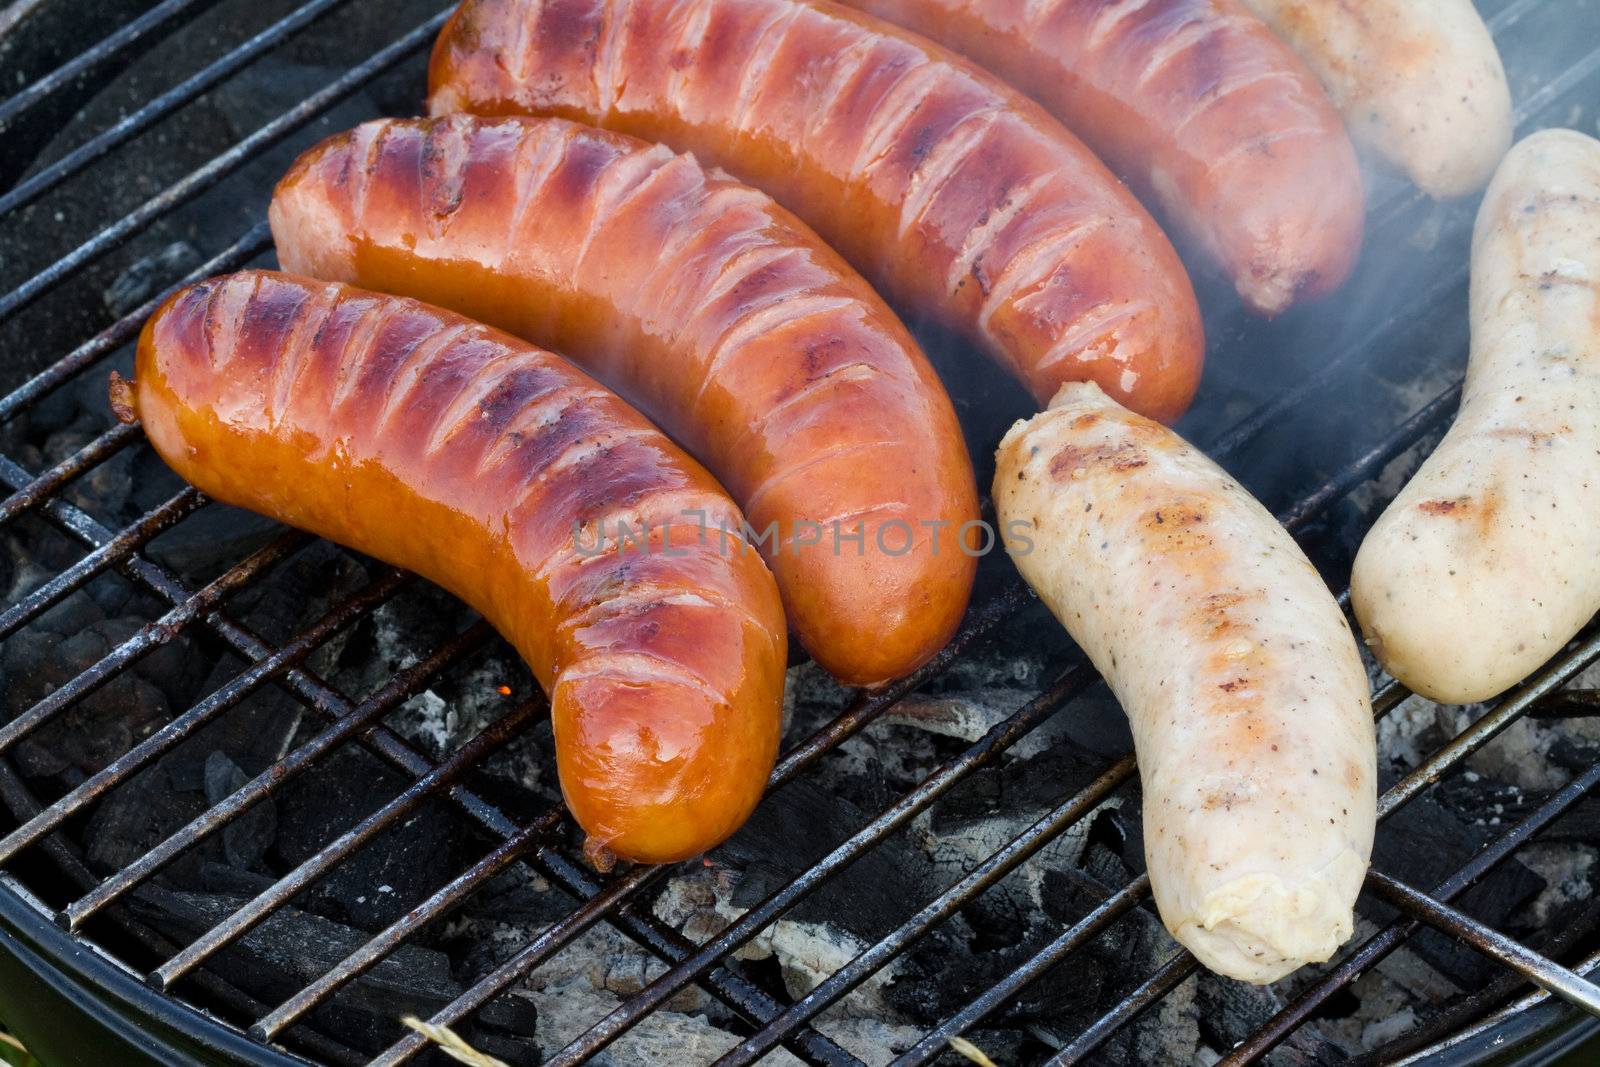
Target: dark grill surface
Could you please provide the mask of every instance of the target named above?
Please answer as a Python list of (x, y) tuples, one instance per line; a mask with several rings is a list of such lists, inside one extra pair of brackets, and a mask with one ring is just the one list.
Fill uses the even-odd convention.
[[(40, 681), (6, 675), (6, 688), (31, 694), (0, 730), (0, 894), (56, 920), (53, 952), (78, 946), (147, 983), (170, 1024), (213, 1035), (251, 1061), (397, 1064), (437, 1054), (390, 1011), (380, 1055), (355, 1046), (324, 1011), (364, 978), (391, 974), (420, 935), (448, 939), (454, 915), (519, 870), (556, 888), (566, 905), (513, 943), (465, 947), (478, 966), (431, 1022), (463, 1030), (507, 1003), (505, 993), (602, 924), (662, 961), (548, 1062), (583, 1063), (695, 985), (745, 1022), (744, 1041), (719, 1062), (749, 1063), (780, 1046), (807, 1063), (861, 1063), (815, 1025), (821, 1013), (931, 937), (1115, 797), (1137, 798), (1133, 757), (1104, 752), (1079, 790), (1057, 789), (1039, 818), (948, 885), (878, 903), (891, 917), (867, 945), (801, 999), (736, 953), (785, 915), (892, 852), (917, 817), (961, 795), (1038, 728), (1105, 698), (1102, 685), (1001, 559), (990, 559), (959, 637), (928, 668), (882, 692), (841, 694), (832, 720), (791, 726), (771, 787), (805, 787), (848, 741), (976, 657), (1012, 641), (1051, 647), (1055, 680), (973, 739), (948, 742), (933, 769), (856, 819), (825, 820), (829, 838), (740, 903), (747, 910), (706, 937), (689, 938), (651, 908), (674, 869), (631, 868), (600, 876), (584, 864), (560, 804), (533, 805), (484, 769), (543, 728), (546, 707), (524, 671), (480, 726), (431, 748), (395, 725), (394, 715), (436, 686), (482, 686), (486, 670), (516, 671), (493, 633), (408, 576), (260, 523), (249, 539), (216, 533), (218, 506), (161, 474), (139, 431), (104, 416), (101, 384), (162, 296), (176, 285), (271, 258), (263, 208), (271, 183), (296, 150), (363, 117), (420, 107), (423, 55), (445, 16), (427, 3), (165, 1), (126, 22), (84, 13), (76, 59), (24, 72), (0, 107), (0, 153), (41, 147), (40, 122), (64, 128), (27, 173), (0, 194), (0, 320), (7, 391), (0, 401), (0, 535), (27, 544), (37, 575), (0, 608), (0, 645), (7, 653), (43, 618), (94, 597), (118, 596), (145, 624), (108, 634), (97, 652)], [(1357, 277), (1335, 299), (1269, 324), (1246, 318), (1220, 281), (1197, 276), (1212, 341), (1207, 386), (1182, 429), (1273, 506), (1339, 590), (1366, 525), (1454, 413), (1466, 347), (1467, 242), (1475, 203), (1437, 206), (1390, 178), (1372, 178), (1367, 252)], [(1368, 1060), (1466, 1054), (1514, 1021), (1545, 1020), (1562, 999), (1600, 1015), (1594, 915), (1540, 933), (1537, 952), (1474, 917), (1472, 888), (1582, 802), (1600, 780), (1600, 761), (1578, 761), (1571, 780), (1494, 821), (1480, 848), (1426, 884), (1410, 884), (1385, 859), (1407, 848), (1400, 812), (1463, 777), (1464, 763), (1525, 716), (1548, 722), (1594, 716), (1598, 701), (1568, 685), (1600, 657), (1600, 630), (1591, 628), (1549, 665), (1387, 782), (1359, 936), (1225, 1052), (1225, 1064), (1261, 1062), (1393, 950), (1440, 934), (1494, 962), (1486, 979)], [(370, 761), (392, 789), (347, 803), (347, 816), (272, 872), (232, 884), (234, 906), (190, 930), (161, 917), (160, 872), (242, 847), (262, 806), (283, 805), (295, 782), (335, 780), (342, 759)], [(1553, 124), (1595, 130), (1600, 89), (1600, 5), (1586, 0), (1479, 0), (1507, 59), (1522, 133)], [(356, 939), (263, 1002), (224, 961), (344, 871), (393, 870), (417, 862), (436, 875), (398, 910), (374, 910)], [(1147, 877), (1131, 871), (997, 974), (950, 991), (958, 1004), (894, 1062), (955, 1061), (950, 1039), (984, 1032), (1052, 976), (1068, 984), (1092, 946), (1150, 907)], [(114, 859), (84, 844), (108, 803), (200, 737), (288, 722), (254, 774), (205, 765), (205, 803), (175, 831), (128, 841)], [(1131, 959), (1107, 1008), (1072, 1033), (1039, 1030), (1026, 1055), (1055, 1065), (1099, 1061), (1110, 1042), (1195, 975), (1197, 962), (1171, 944), (1151, 968)], [(150, 718), (104, 758), (37, 774), (39, 740), (110, 700), (118, 723), (135, 720), (129, 695), (177, 673), (198, 649), (219, 665), (170, 715)], [(1025, 402), (947, 339), (928, 342), (957, 399), (981, 475), (1005, 422), (1026, 412)], [(203, 135), (224, 87), (254, 76), (248, 97), (289, 103), (217, 153)], [(61, 456), (28, 444), (40, 427), (88, 408), (105, 417)], [(72, 113), (124, 67), (143, 97), (111, 113)], [(430, 818), (451, 826), (447, 857), (405, 854), (407, 828)], [(437, 618), (425, 632), (390, 635), (410, 652), (392, 657), (374, 635), (394, 618)], [(93, 488), (104, 473), (131, 469), (136, 484), (112, 506)], [(1380, 719), (1416, 697), (1384, 678), (1374, 701)], [(207, 19), (206, 29), (169, 64), (168, 38)], [(269, 611), (275, 597), (297, 596), (315, 612)], [(261, 78), (264, 60), (293, 47), (296, 58)], [(377, 38), (363, 59), (340, 51)]]

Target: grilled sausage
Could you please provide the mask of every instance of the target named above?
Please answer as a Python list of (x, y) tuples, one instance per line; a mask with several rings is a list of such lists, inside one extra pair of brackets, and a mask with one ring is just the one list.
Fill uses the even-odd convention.
[(1427, 193), (1438, 199), (1468, 195), (1484, 187), (1511, 142), (1512, 106), (1505, 72), (1490, 32), (1469, 0), (1243, 0), (1296, 50), (1319, 77), (1344, 116), (1356, 140), (1371, 146)]
[(882, 21), (822, 0), (465, 0), (442, 31), (429, 66), (431, 113), (540, 114), (573, 118), (693, 152), (767, 192), (805, 221), (893, 300), (961, 331), (1012, 371), (1044, 405), (1064, 381), (1090, 379), (1139, 411), (1168, 421), (1183, 413), (1197, 385), (1203, 354), (1202, 330), (1192, 288), (1169, 242), (1138, 202), (1082, 144), (1028, 99), (951, 52)]
[(1600, 376), (1600, 141), (1565, 129), (1535, 134), (1514, 148), (1492, 183), (1476, 220), (1471, 269), (1472, 345), (1459, 415), (1442, 442), (1373, 526), (1356, 557), (1351, 584), (1353, 606), (1375, 656), (1395, 678), (1428, 698), (1452, 704), (1488, 700), (1549, 661), (1600, 609)]
[(1130, 718), (1143, 785), (1146, 860), (1157, 905), (1166, 927), (1206, 965), (1221, 974), (1256, 983), (1275, 981), (1303, 963), (1326, 960), (1353, 931), (1353, 906), (1364, 877), (1375, 829), (1375, 736), (1367, 680), (1350, 627), (1318, 574), (1283, 528), (1227, 474), (1172, 432), (1115, 405), (1092, 385), (1064, 387), (1051, 409), (1012, 428), (999, 448), (993, 495), (1016, 566), (1101, 672)]
[(461, 317), (408, 300), (252, 270), (181, 289), (150, 318), (139, 341), (132, 406), (157, 452), (182, 476), (211, 496), (344, 543), (434, 580), (479, 609), (522, 654), (551, 698), (560, 779), (567, 804), (594, 842), (643, 863), (696, 855), (730, 835), (756, 805), (776, 756), (785, 661), (785, 631), (775, 583), (757, 554), (704, 538), (691, 510), (738, 522), (738, 512), (709, 475), (623, 402), (563, 360)]
[(455, 117), (369, 123), (309, 150), (280, 184), (270, 209), (280, 260), (290, 270), (427, 299), (568, 355), (635, 404), (708, 465), (746, 510), (760, 540), (799, 638), (820, 664), (851, 685), (879, 684), (916, 669), (948, 641), (963, 615), (976, 563), (956, 541), (962, 525), (977, 518), (976, 491), (959, 424), (937, 377), (903, 327), (865, 282), (791, 215), (760, 194), (663, 147), (557, 119)]
[(1194, 247), (1223, 268), (1250, 309), (1269, 316), (1338, 288), (1353, 267), (1363, 235), (1364, 198), (1359, 166), (1339, 114), (1302, 60), (1236, 0), (1170, 0), (1132, 5), (1090, 0), (845, 0), (848, 4), (932, 37), (978, 61), (1035, 97), (1101, 156)]

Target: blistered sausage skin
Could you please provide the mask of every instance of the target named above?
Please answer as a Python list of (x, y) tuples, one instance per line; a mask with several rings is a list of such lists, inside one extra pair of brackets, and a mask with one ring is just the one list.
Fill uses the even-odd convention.
[(1078, 0), (844, 0), (853, 6), (931, 37), (972, 58), (1032, 95), (1101, 156), (1195, 248), (1224, 270), (1249, 308), (1268, 317), (1338, 288), (1352, 269), (1362, 240), (1365, 204), (1360, 168), (1341, 118), (1315, 77), (1279, 38), (1236, 0), (1163, 0), (1138, 4)]
[(1319, 77), (1344, 116), (1355, 140), (1369, 145), (1433, 198), (1450, 198), (1474, 193), (1487, 183), (1511, 142), (1513, 119), (1509, 88), (1497, 47), (1471, 0), (1243, 0), (1296, 50)]
[(935, 373), (902, 325), (863, 280), (795, 218), (761, 194), (662, 146), (560, 119), (454, 117), (373, 122), (331, 139), (304, 154), (278, 187), (270, 212), (280, 260), (290, 270), (422, 298), (522, 336), (573, 359), (640, 408), (710, 467), (746, 511), (774, 571), (795, 632), (821, 665), (849, 684), (872, 685), (908, 674), (945, 645), (964, 613), (976, 563), (957, 541), (962, 525), (977, 518), (976, 490), (959, 423)]
[(1166, 927), (1208, 967), (1226, 976), (1257, 983), (1272, 982), (1304, 963), (1326, 960), (1353, 932), (1353, 907), (1367, 868), (1375, 827), (1375, 736), (1367, 680), (1350, 627), (1321, 578), (1280, 524), (1225, 472), (1171, 431), (1118, 407), (1092, 385), (1065, 386), (1050, 410), (1012, 428), (1000, 445), (993, 492), (1009, 551), (1019, 569), (1104, 677), (1130, 718), (1141, 775), (1147, 864), (1156, 902)]
[(1352, 575), (1352, 602), (1371, 649), (1391, 675), (1430, 700), (1462, 704), (1487, 700), (1546, 664), (1600, 609), (1600, 348), (1600, 141), (1570, 130), (1535, 133), (1511, 151), (1491, 184), (1477, 218), (1471, 264), (1471, 348), (1459, 414), (1444, 439), (1374, 525), (1358, 552)]
[[(182, 288), (151, 317), (140, 338), (131, 403), (157, 453), (180, 475), (209, 495), (342, 543), (428, 577), (476, 607), (520, 652), (550, 695), (561, 785), (573, 814), (595, 843), (640, 862), (664, 862), (698, 854), (731, 834), (755, 806), (774, 762), (780, 723), (786, 636), (775, 583), (757, 554), (702, 540), (687, 508), (738, 522), (737, 510), (708, 474), (626, 404), (565, 361), (488, 328), (414, 301), (269, 272), (249, 271)], [(636, 534), (626, 551), (616, 547), (619, 519)]]
[(1091, 152), (1032, 101), (944, 48), (877, 19), (824, 0), (465, 0), (441, 32), (430, 65), (430, 111), (564, 116), (687, 150), (763, 190), (805, 221), (894, 302), (964, 334), (1015, 374), (1044, 405), (1064, 381), (1093, 380), (1135, 410), (1169, 421), (1184, 412), (1198, 383), (1204, 342), (1194, 293), (1174, 250), (1152, 218)]

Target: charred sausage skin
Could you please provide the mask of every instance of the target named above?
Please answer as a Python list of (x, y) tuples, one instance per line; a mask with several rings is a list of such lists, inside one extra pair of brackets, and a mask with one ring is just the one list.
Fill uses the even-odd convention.
[(1269, 316), (1338, 288), (1353, 266), (1362, 241), (1365, 203), (1358, 161), (1339, 114), (1312, 73), (1279, 38), (1236, 0), (1163, 0), (1138, 4), (1079, 0), (844, 0), (855, 7), (933, 38), (970, 57), (1035, 97), (1104, 159), (1193, 246), (1222, 268), (1252, 311)]
[[(561, 785), (572, 812), (594, 841), (638, 862), (664, 862), (698, 854), (732, 833), (756, 805), (776, 756), (785, 661), (785, 631), (775, 583), (756, 553), (701, 540), (686, 508), (737, 521), (737, 511), (709, 475), (623, 402), (565, 361), (478, 324), (413, 301), (267, 272), (249, 271), (184, 288), (167, 300), (145, 326), (137, 349), (135, 409), (155, 449), (174, 470), (209, 495), (338, 541), (434, 580), (478, 609), (524, 656), (551, 699)], [(622, 519), (649, 526), (648, 549), (598, 551), (595, 534)]]
[(849, 684), (874, 685), (911, 672), (946, 644), (964, 613), (976, 563), (956, 541), (962, 525), (977, 518), (976, 490), (959, 423), (936, 375), (902, 325), (864, 281), (794, 217), (760, 193), (657, 145), (563, 120), (453, 116), (430, 120), (381, 120), (334, 137), (304, 154), (280, 184), (270, 211), (280, 259), (289, 270), (428, 299), (567, 355), (634, 403), (707, 464), (745, 509), (767, 555), (795, 632), (820, 664)]
[(1015, 374), (1043, 405), (1065, 381), (1090, 380), (1143, 414), (1169, 421), (1184, 412), (1197, 386), (1203, 355), (1202, 329), (1192, 288), (1173, 248), (1149, 214), (1090, 151), (1031, 100), (943, 47), (867, 15), (821, 0), (465, 0), (441, 32), (430, 65), (430, 111), (563, 116), (668, 144), (721, 167), (767, 192), (815, 229), (889, 298), (964, 334)]

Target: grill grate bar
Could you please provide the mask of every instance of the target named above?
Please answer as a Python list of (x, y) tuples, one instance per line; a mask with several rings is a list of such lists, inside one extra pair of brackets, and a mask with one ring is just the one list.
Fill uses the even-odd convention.
[[(1221, 1062), (1229, 1067), (1241, 1067), (1262, 1057), (1298, 1027), (1333, 993), (1345, 987), (1404, 941), (1419, 925), (1415, 919), (1397, 919), (1356, 949), (1327, 974), (1306, 988), (1264, 1025), (1256, 1030)], [(1548, 825), (1600, 783), (1600, 763), (1596, 763), (1536, 807), (1526, 818), (1474, 855), (1461, 870), (1429, 894), (1437, 901), (1446, 904)], [(1596, 637), (1562, 659), (1565, 666), (1593, 646), (1600, 652), (1600, 637)], [(1574, 674), (1583, 664), (1572, 664)]]
[(258, 33), (173, 88), (157, 96), (140, 108), (0, 196), (0, 217), (30, 203), (221, 82), (347, 0), (312, 0), (287, 16)]
[(330, 871), (357, 848), (390, 827), (475, 767), (484, 758), (511, 738), (537, 713), (545, 708), (543, 700), (526, 701), (489, 726), (375, 812), (332, 841), (160, 967), (147, 980), (157, 988), (166, 989), (218, 951), (259, 924), (266, 917)]
[[(1600, 632), (1550, 665), (1496, 708), (1379, 797), (1377, 810), (1380, 823), (1442, 776), (1445, 771), (1470, 755), (1543, 696), (1579, 672), (1600, 655)], [(1171, 967), (1163, 967), (1136, 990), (1138, 997), (1130, 996), (1108, 1012), (1050, 1063), (1052, 1067), (1078, 1062), (1107, 1038), (1154, 1002), (1144, 995), (1158, 990), (1158, 999), (1188, 976)], [(1329, 986), (1318, 999), (1317, 1003), (1356, 977), (1370, 964), (1404, 940), (1416, 926), (1412, 924), (1370, 962), (1347, 972), (1342, 964), (1322, 982), (1343, 974), (1343, 980)], [(1506, 850), (1506, 854), (1535, 830), (1528, 828), (1538, 812), (1501, 840), (1516, 839)], [(1317, 1004), (1311, 1004), (1272, 1044), (1300, 1024)], [(1479, 853), (1456, 877), (1460, 878), (1496, 846)], [(1584, 791), (1580, 789), (1560, 808), (1549, 813), (1542, 821), (1552, 819)], [(1480, 944), (1474, 946), (1491, 955), (1497, 955), (1493, 946)], [(1468, 877), (1455, 892), (1481, 875), (1481, 871)], [(1263, 1055), (1271, 1047), (1270, 1043), (1255, 1055)], [(1224, 1062), (1233, 1063), (1239, 1049)], [(1509, 959), (1499, 960), (1511, 967)], [(1551, 979), (1560, 982), (1558, 974)], [(1320, 983), (1311, 990), (1323, 988)], [(1242, 1058), (1238, 1063), (1252, 1062)]]
[(101, 659), (53, 691), (29, 709), (0, 727), (0, 753), (6, 752), (23, 737), (70, 704), (103, 686), (138, 659), (172, 637), (193, 619), (208, 612), (228, 596), (310, 541), (309, 536), (294, 530), (280, 536), (174, 607), (154, 622), (147, 624)]
[(323, 975), (250, 1028), (250, 1035), (265, 1042), (332, 996), (340, 987), (369, 970), (404, 941), (439, 916), (454, 908), (486, 881), (507, 868), (538, 842), (542, 836), (559, 825), (561, 814), (558, 810), (525, 827), (359, 948)]
[(799, 900), (906, 823), (972, 772), (983, 766), (1051, 716), (1059, 707), (1098, 680), (1093, 671), (1081, 665), (1068, 670), (1052, 687), (992, 729), (960, 755), (942, 765), (925, 780), (798, 877), (763, 900), (686, 959), (678, 963), (545, 1062), (553, 1067), (579, 1063), (594, 1055), (689, 982), (699, 972), (742, 945)]
[(245, 785), (199, 815), (188, 824), (70, 905), (57, 918), (72, 930), (158, 870), (177, 855), (224, 826), (256, 802), (272, 794), (285, 781), (307, 768), (315, 759), (343, 743), (425, 687), (433, 677), (489, 640), (493, 629), (479, 621), (417, 663), (393, 676), (384, 686), (314, 738), (290, 752)]
[(21, 514), (39, 505), (46, 499), (54, 495), (65, 485), (116, 454), (140, 436), (139, 428), (133, 425), (118, 423), (74, 453), (40, 474), (29, 484), (0, 503), (0, 528), (9, 523)]
[(236, 242), (185, 276), (180, 281), (139, 306), (23, 384), (0, 400), (0, 422), (9, 420), (80, 372), (102, 359), (139, 332), (145, 322), (171, 293), (183, 285), (237, 269), (271, 246), (269, 225), (263, 221), (252, 228)]
[[(567, 1062), (564, 1057), (584, 1057), (595, 1053), (641, 1019), (685, 983), (694, 966), (736, 949), (795, 901), (880, 840), (884, 830), (907, 802), (929, 804), (952, 783), (944, 775), (952, 772), (957, 780), (982, 763), (974, 763), (961, 770), (956, 766), (986, 744), (991, 736), (1026, 722), (1012, 737), (1012, 741), (1034, 728), (1030, 718), (1043, 708), (1045, 717), (1053, 710), (1046, 693), (1000, 724), (953, 763), (943, 766), (904, 798), (822, 860), (808, 872), (754, 908), (688, 960), (669, 971), (612, 1012), (556, 1056), (556, 1063)], [(1346, 467), (1329, 484), (1357, 483), (1365, 471), (1380, 465), (1385, 448), (1397, 455), (1425, 431), (1429, 419), (1413, 417), (1389, 433), (1379, 447)], [(1399, 703), (1405, 694), (1399, 690), (1379, 705), (1385, 712)], [(1325, 508), (1338, 494), (1326, 493), (1326, 485), (1314, 493)], [(1437, 403), (1423, 410), (1432, 412)]]
[[(783, 757), (775, 768), (768, 785), (769, 791), (780, 787), (833, 747), (869, 723), (890, 706), (948, 668), (951, 662), (985, 637), (1024, 602), (1026, 595), (1018, 581), (970, 612), (956, 637), (929, 663), (909, 677), (858, 697), (847, 710)], [(601, 914), (587, 911), (595, 893), (582, 893), (587, 905), (544, 930), (536, 939), (429, 1019), (432, 1024), (450, 1027), (582, 934)], [(607, 898), (616, 900), (610, 907), (623, 907), (628, 897), (655, 878), (641, 879), (637, 871), (629, 871), (604, 891)], [(427, 1040), (412, 1032), (391, 1048), (380, 1062), (399, 1063), (421, 1051)], [(693, 947), (683, 941), (684, 948), (669, 958), (680, 962)], [(770, 1011), (763, 1011), (763, 1022), (782, 1010), (773, 1002)]]
[[(1469, 1029), (1518, 993), (1526, 983), (1517, 974), (1508, 972), (1474, 992), (1459, 998), (1412, 1029), (1379, 1048), (1370, 1050), (1353, 1058), (1349, 1067), (1377, 1067), (1394, 1064), (1415, 1052)], [(1538, 951), (1555, 960), (1569, 953), (1573, 946), (1585, 941), (1600, 925), (1600, 913), (1577, 915), (1548, 938)], [(1571, 969), (1584, 976), (1590, 968), (1581, 963)], [(1533, 992), (1543, 997), (1548, 995), (1536, 988)]]
[(1433, 926), (1478, 949), (1517, 973), (1593, 1015), (1600, 1016), (1600, 989), (1570, 970), (1468, 916), (1381, 872), (1371, 871), (1366, 882), (1367, 889)]
[(216, 0), (165, 0), (113, 32), (96, 44), (14, 94), (0, 103), (0, 132), (21, 114), (71, 81), (86, 75), (99, 65), (180, 16), (198, 4), (202, 10)]
[(395, 65), (429, 45), (449, 13), (442, 11), (281, 115), (107, 227), (0, 298), (0, 320), (4, 320), (86, 264), (123, 244), (152, 221), (202, 193), (256, 156)]
[(1120, 759), (1077, 794), (1058, 806), (924, 907), (899, 928), (834, 972), (793, 1006), (717, 1061), (718, 1067), (751, 1064), (778, 1044), (786, 1030), (810, 1020), (902, 953), (916, 941), (1063, 833), (1072, 825), (1093, 811), (1105, 798), (1131, 778), (1136, 767), (1132, 755)]
[[(1232, 454), (1256, 438), (1272, 421), (1325, 392), (1333, 379), (1355, 359), (1376, 349), (1379, 340), (1397, 326), (1409, 321), (1414, 308), (1434, 306), (1468, 281), (1470, 263), (1463, 261), (1436, 275), (1434, 281), (1417, 297), (1369, 327), (1355, 339), (1341, 345), (1341, 350), (1294, 386), (1260, 407), (1203, 447), (1211, 455)], [(1520, 102), (1513, 113), (1519, 134), (1528, 132), (1527, 127), (1546, 107), (1550, 106), (1600, 70), (1600, 49), (1595, 50)], [(1385, 203), (1397, 210), (1379, 209), (1373, 231), (1382, 232), (1397, 219), (1424, 200), (1424, 195), (1417, 191), (1401, 205), (1392, 200)], [(1514, 18), (1504, 21), (1506, 27), (1524, 12), (1517, 10)]]
[[(1542, 989), (1536, 989), (1484, 1018), (1474, 1025), (1462, 1030), (1431, 1048), (1409, 1055), (1390, 1063), (1386, 1067), (1411, 1067), (1436, 1052), (1465, 1043), (1497, 1027), (1509, 1019), (1546, 1003), (1551, 998), (1551, 994)], [(1595, 950), (1572, 969), (1585, 979), (1600, 969), (1600, 950)]]
[(1280, 518), (1291, 532), (1299, 530), (1324, 509), (1376, 474), (1385, 466), (1412, 446), (1453, 412), (1459, 403), (1462, 384), (1458, 381), (1403, 422), (1373, 448), (1350, 464), (1332, 479), (1287, 510)]
[(1491, 712), (1481, 717), (1460, 734), (1435, 752), (1408, 775), (1389, 789), (1379, 801), (1378, 814), (1381, 820), (1436, 782), (1451, 768), (1479, 749), (1545, 697), (1552, 693), (1600, 657), (1600, 633), (1596, 633), (1545, 667), (1524, 683)]
[(102, 573), (125, 559), (148, 541), (204, 506), (208, 502), (196, 489), (186, 487), (114, 538), (106, 542), (11, 607), (0, 613), (0, 639), (8, 636)]
[[(560, 950), (577, 936), (623, 906), (628, 896), (658, 881), (671, 867), (633, 867), (597, 893), (587, 898), (579, 908), (542, 932), (429, 1020), (434, 1025), (449, 1026), (475, 1011)], [(397, 1067), (426, 1048), (429, 1040), (420, 1033), (410, 1032), (370, 1063), (368, 1067)]]
[[(760, 1024), (781, 1009), (777, 1002), (732, 968), (719, 965), (701, 979), (703, 985), (732, 1009)], [(618, 928), (659, 957), (670, 962), (683, 959), (694, 946), (655, 917), (626, 912), (609, 918)], [(285, 672), (279, 683), (319, 714), (331, 719), (350, 713), (352, 703), (302, 667)], [(371, 751), (400, 770), (418, 776), (428, 773), (434, 764), (381, 724), (374, 724), (362, 738)], [(87, 546), (98, 549), (114, 538), (107, 528), (66, 501), (55, 498), (44, 507), (44, 516)], [(483, 829), (503, 839), (517, 833), (518, 825), (497, 808), (464, 787), (455, 784), (445, 796)], [(592, 898), (600, 889), (580, 866), (557, 852), (539, 851), (535, 865), (540, 872), (580, 899)], [(253, 662), (270, 655), (273, 650), (258, 635), (217, 610), (203, 620), (234, 651)], [(141, 585), (174, 605), (190, 595), (184, 586), (162, 568), (135, 554), (123, 567)], [(840, 1065), (860, 1063), (823, 1035), (809, 1029), (791, 1040), (787, 1046), (808, 1062)], [(0, 482), (19, 489), (31, 479), (26, 471), (0, 455)]]
[[(0, 840), (0, 865), (9, 862), (22, 850), (61, 826), (71, 817), (249, 695), (287, 666), (298, 664), (340, 630), (380, 604), (411, 579), (397, 571), (390, 571), (341, 603), (305, 632), (270, 656), (254, 664), (70, 791), (68, 794)], [(120, 647), (105, 658), (110, 660), (121, 651)]]
[(1071, 927), (1059, 934), (1049, 945), (988, 989), (945, 1022), (927, 1034), (914, 1046), (894, 1061), (894, 1067), (912, 1067), (934, 1060), (945, 1051), (950, 1039), (966, 1032), (1079, 948), (1089, 943), (1143, 901), (1150, 891), (1148, 874), (1140, 874), (1131, 882), (1110, 895)]
[[(85, 865), (79, 852), (58, 833), (45, 837), (42, 847), (67, 879), (81, 890), (94, 886), (97, 876)], [(0, 759), (0, 797), (11, 812), (21, 818), (38, 814), (44, 808), (7, 760)], [(203, 971), (196, 979), (206, 992), (232, 1011), (253, 1014), (265, 1009), (258, 1002), (232, 985)], [(166, 955), (177, 948), (167, 937), (125, 913), (118, 913), (115, 919), (129, 935), (146, 950)], [(361, 1056), (317, 1031), (305, 1033), (305, 1044), (308, 1049), (334, 1063), (357, 1065), (363, 1062)], [(1, 873), (0, 882), (7, 888), (21, 883)]]

